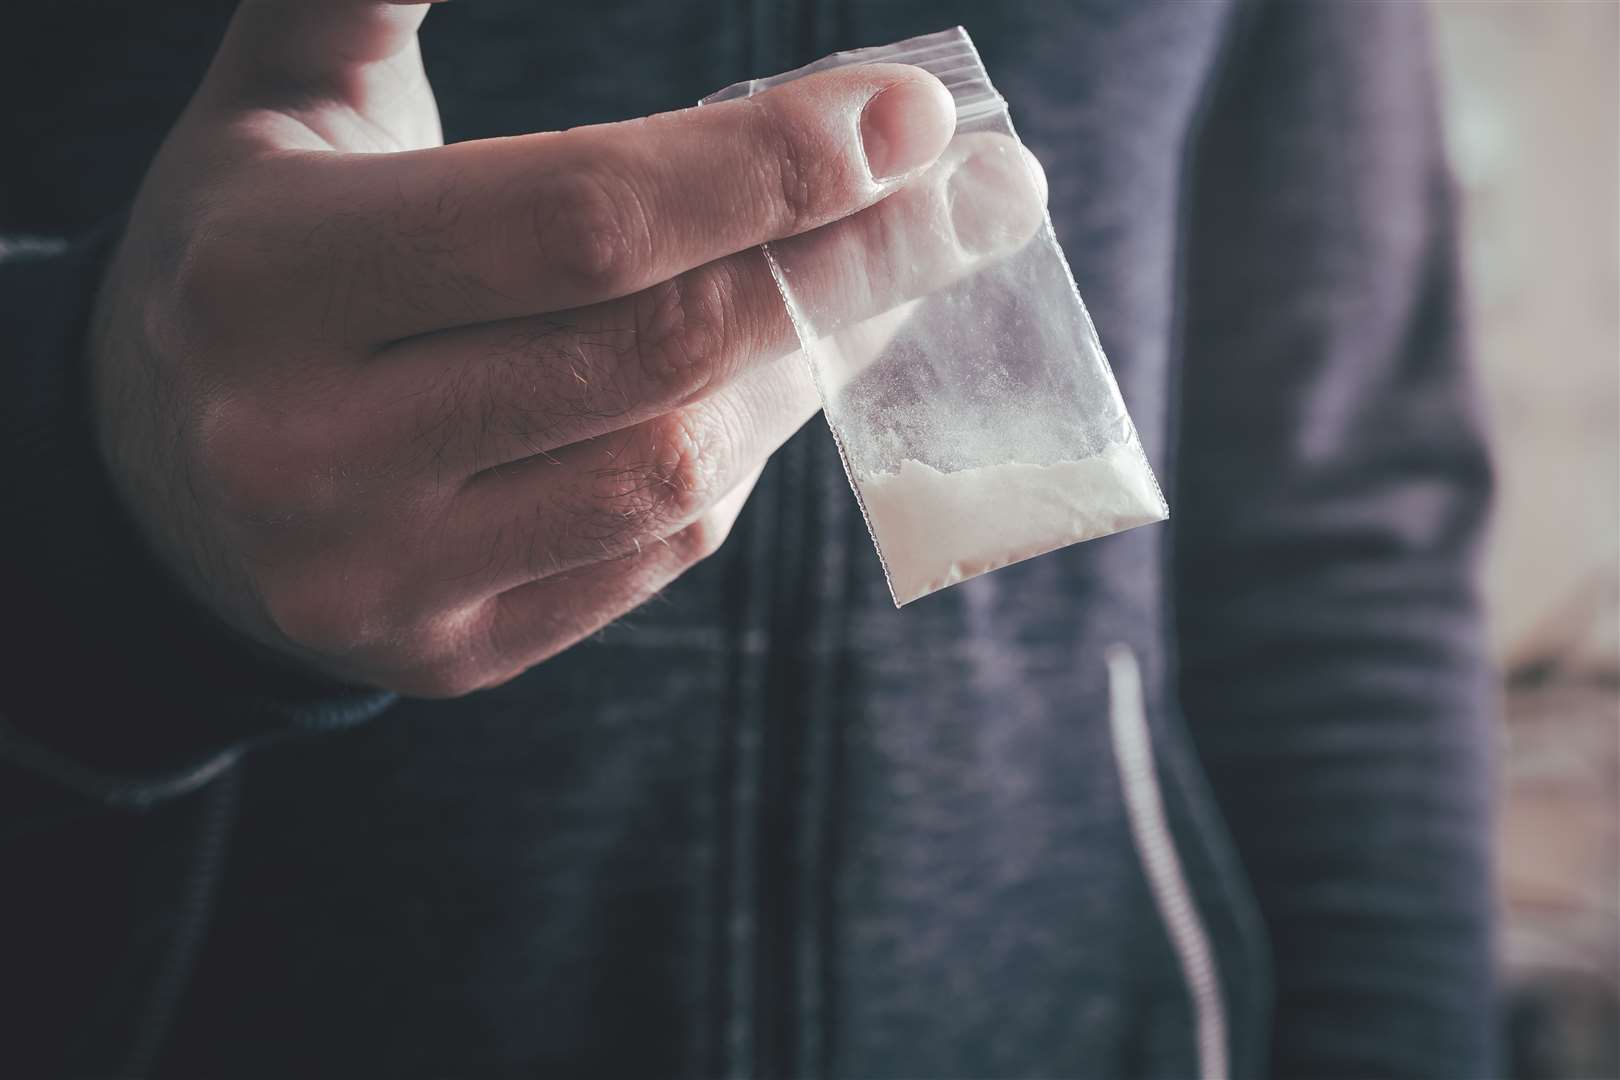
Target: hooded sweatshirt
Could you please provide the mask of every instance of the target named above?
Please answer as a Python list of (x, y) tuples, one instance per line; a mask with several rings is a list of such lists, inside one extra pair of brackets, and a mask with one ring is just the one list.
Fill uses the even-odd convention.
[(726, 545), (648, 605), (504, 686), (451, 701), (416, 701), (324, 682), (257, 655), (191, 602), (148, 554), (94, 451), (82, 342), (99, 275), (145, 166), (201, 76), (232, 7), (216, 0), (112, 6), (69, 0), (13, 17), (0, 128), (0, 466), (7, 506), (0, 571), (10, 634), (0, 682), (0, 1073), (12, 1076), (219, 1076), (1474, 1077), (1490, 1074), (1489, 693), (1474, 572), (1490, 487), (1462, 333), (1453, 192), (1442, 157), (1422, 5), (860, 0), (603, 0), (584, 6), (481, 0), (435, 9), (421, 38), (449, 140), (562, 128), (682, 107), (720, 86), (850, 48), (966, 24), (1049, 179), (1051, 216), (1174, 515), (1168, 523), (1068, 548), (895, 609), (825, 426), (815, 420), (773, 457)]

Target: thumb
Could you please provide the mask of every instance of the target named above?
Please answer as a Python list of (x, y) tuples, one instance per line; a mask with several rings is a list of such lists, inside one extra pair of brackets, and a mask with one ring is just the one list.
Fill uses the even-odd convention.
[(350, 100), (360, 93), (362, 81), (354, 77), (367, 66), (390, 59), (414, 48), (415, 34), (431, 4), (370, 0), (244, 0), (233, 18), (208, 75), (210, 84), (230, 97)]

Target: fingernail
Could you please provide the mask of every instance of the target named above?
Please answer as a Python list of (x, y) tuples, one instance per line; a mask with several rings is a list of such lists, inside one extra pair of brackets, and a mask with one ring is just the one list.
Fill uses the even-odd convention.
[(958, 165), (947, 180), (951, 222), (959, 245), (968, 255), (978, 257), (1009, 253), (1021, 249), (1042, 223), (1047, 191), (1044, 173), (1032, 154), (1011, 140), (1000, 140), (992, 147), (978, 151)]
[(942, 84), (932, 77), (895, 83), (879, 92), (866, 103), (860, 121), (860, 135), (870, 173), (875, 181), (883, 182), (906, 174), (933, 161), (949, 141), (955, 126), (954, 101)]

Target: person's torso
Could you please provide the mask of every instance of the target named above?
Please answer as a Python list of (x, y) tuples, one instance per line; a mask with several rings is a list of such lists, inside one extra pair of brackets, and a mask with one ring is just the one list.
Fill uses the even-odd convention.
[[(1218, 1038), (1239, 1074), (1257, 1067), (1265, 989), (1255, 920), (1175, 711), (1165, 565), (1171, 527), (1142, 528), (1011, 567), (895, 611), (824, 423), (816, 419), (774, 457), (725, 549), (618, 624), (503, 687), (455, 702), (403, 703), (364, 729), (272, 748), (249, 758), (215, 912), (159, 1075), (463, 1075), (496, 1071), (604, 1075), (1196, 1075), (1199, 1038)], [(1053, 221), (1155, 467), (1170, 489), (1179, 188), (1189, 126), (1214, 72), (1229, 14), (1224, 4), (819, 2), (717, 4), (606, 2), (564, 10), (509, 0), (470, 0), (433, 11), (422, 44), (450, 140), (558, 128), (677, 108), (739, 78), (774, 73), (835, 50), (966, 24), (1050, 180)], [(41, 118), (39, 175), (77, 178), (33, 198), (71, 224), (115, 211), (205, 63), (229, 4), (134, 6), (122, 39), (95, 42), (75, 84)], [(1130, 688), (1110, 687), (1105, 649), (1124, 644), (1145, 676), (1145, 709), (1132, 716)], [(1119, 749), (1139, 718), (1152, 739), (1148, 771)], [(1162, 798), (1169, 826), (1155, 831), (1153, 796)]]

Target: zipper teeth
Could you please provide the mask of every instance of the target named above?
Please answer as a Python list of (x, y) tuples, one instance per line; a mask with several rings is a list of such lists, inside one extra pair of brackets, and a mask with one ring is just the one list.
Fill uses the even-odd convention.
[(931, 65), (962, 58), (977, 58), (974, 48), (964, 29), (956, 28), (893, 45), (857, 51), (865, 54), (858, 62), (875, 62), (870, 58), (881, 52), (881, 61), (911, 64), (932, 70)]
[(987, 114), (996, 113), (1006, 113), (1008, 103), (993, 89), (985, 93), (959, 98), (956, 103), (957, 123), (961, 125)]
[(1133, 650), (1119, 643), (1107, 649), (1111, 736), (1132, 835), (1150, 889), (1180, 966), (1194, 1008), (1200, 1080), (1226, 1080), (1229, 1074), (1226, 1012), (1216, 959), (1170, 832), (1147, 727), (1140, 670)]
[(987, 74), (976, 58), (970, 55), (965, 55), (937, 64), (919, 65), (946, 84), (951, 85), (965, 82), (972, 83), (988, 83)]

